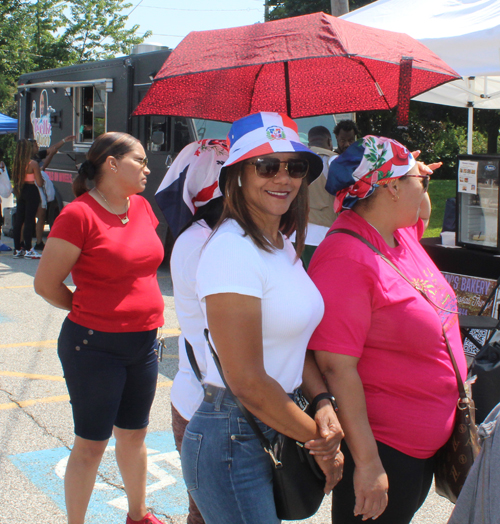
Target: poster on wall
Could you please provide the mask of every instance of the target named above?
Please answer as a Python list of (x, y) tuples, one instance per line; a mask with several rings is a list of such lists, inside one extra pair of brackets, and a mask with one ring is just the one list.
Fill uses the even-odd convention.
[(46, 89), (43, 89), (40, 94), (38, 109), (38, 112), (36, 99), (32, 101), (32, 110), (30, 114), (30, 118), (33, 130), (33, 136), (39, 148), (44, 148), (49, 147), (51, 142), (52, 128), (50, 120), (50, 114), (56, 111), (49, 105), (48, 93)]
[[(477, 316), (497, 284), (496, 280), (482, 278), (443, 272), (445, 278), (456, 293), (457, 299), (458, 311), (460, 315), (470, 315)], [(500, 298), (500, 291), (498, 288), (493, 298), (488, 304), (481, 315), (498, 318), (498, 306)], [(490, 332), (486, 330), (472, 329), (469, 334), (481, 345), (484, 343)], [(467, 339), (464, 340), (464, 350), (467, 356), (474, 356), (479, 350), (474, 343)]]
[(477, 194), (477, 185), (478, 163), (477, 161), (470, 161), (460, 160), (458, 170), (458, 192), (474, 194)]

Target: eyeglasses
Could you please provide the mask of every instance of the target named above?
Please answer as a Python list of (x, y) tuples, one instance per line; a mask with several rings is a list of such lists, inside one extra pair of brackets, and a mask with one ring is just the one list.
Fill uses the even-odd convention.
[(137, 158), (136, 159), (137, 162), (140, 163), (143, 168), (147, 167), (148, 163), (148, 159), (149, 158), (145, 157), (141, 159)]
[(424, 192), (427, 192), (428, 190), (430, 180), (430, 176), (428, 175), (406, 175), (406, 177), (411, 177), (420, 178), (423, 188)]
[(273, 178), (278, 174), (281, 164), (285, 164), (285, 169), (291, 178), (300, 179), (304, 178), (308, 174), (309, 162), (305, 159), (292, 159), (285, 161), (280, 161), (278, 158), (267, 157), (263, 158), (258, 158), (253, 162), (248, 162), (247, 164), (255, 166), (255, 170), (257, 175), (264, 178)]

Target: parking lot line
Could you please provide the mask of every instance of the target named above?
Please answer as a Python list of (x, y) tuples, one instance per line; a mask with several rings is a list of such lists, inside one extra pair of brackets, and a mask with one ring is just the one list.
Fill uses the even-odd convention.
[(59, 381), (64, 382), (64, 378), (61, 376), (44, 375), (36, 374), (25, 373), (10, 371), (0, 371), (0, 376), (9, 376), (25, 378), (37, 380)]
[(42, 403), (42, 404), (49, 403), (65, 401), (69, 401), (69, 395), (62, 395), (56, 396), (43, 398), (39, 399), (32, 399), (24, 401), (15, 402), (0, 404), (0, 410), (5, 410), (18, 408), (22, 408)]
[[(24, 342), (8, 344), (0, 344), (0, 349), (4, 348), (27, 347), (50, 346), (54, 346), (57, 344), (57, 340), (47, 340), (43, 341)], [(159, 328), (159, 335), (173, 336), (179, 336), (181, 332), (179, 328), (164, 329)]]
[(17, 286), (1, 286), (0, 289), (12, 289), (29, 288), (33, 288), (33, 285), (19, 285)]
[(57, 340), (48, 340), (44, 341), (41, 341), (25, 342), (9, 344), (0, 344), (0, 349), (3, 348), (27, 347), (50, 346), (54, 346), (57, 344)]
[[(37, 399), (32, 399), (24, 401), (5, 403), (0, 405), (0, 410), (7, 410), (11, 409), (28, 407), (33, 405), (40, 404), (45, 404), (52, 403), (56, 402), (69, 401), (69, 395), (62, 395), (58, 396), (48, 397)], [(166, 381), (158, 382), (157, 388), (171, 387), (173, 380), (168, 380)]]

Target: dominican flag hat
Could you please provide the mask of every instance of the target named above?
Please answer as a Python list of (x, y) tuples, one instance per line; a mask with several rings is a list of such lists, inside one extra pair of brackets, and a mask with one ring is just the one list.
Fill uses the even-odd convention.
[(312, 183), (321, 173), (323, 169), (322, 159), (300, 142), (297, 125), (291, 118), (283, 114), (271, 112), (261, 112), (252, 114), (235, 121), (232, 125), (227, 138), (230, 148), (229, 157), (221, 170), (219, 185), (223, 193), (225, 185), (226, 168), (234, 164), (251, 158), (283, 152), (295, 152), (303, 154), (309, 162), (309, 172), (307, 176), (308, 184)]

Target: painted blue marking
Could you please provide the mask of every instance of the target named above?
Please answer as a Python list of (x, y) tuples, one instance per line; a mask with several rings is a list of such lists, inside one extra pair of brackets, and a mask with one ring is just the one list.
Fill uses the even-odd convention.
[(0, 323), (8, 322), (12, 320), (7, 317), (6, 317), (1, 314), (0, 315)]
[[(146, 438), (148, 453), (147, 506), (159, 513), (170, 516), (188, 514), (188, 500), (180, 466), (180, 459), (176, 450), (172, 432), (149, 433)], [(10, 461), (38, 488), (54, 501), (61, 510), (65, 513), (64, 488), (64, 473), (69, 453), (66, 448), (57, 448), (53, 449), (37, 451), (8, 456)], [(124, 491), (109, 484), (123, 485), (114, 455), (115, 440), (111, 439), (104, 455), (89, 506), (86, 520), (93, 522), (106, 521), (112, 523), (124, 523), (127, 511), (127, 503)], [(111, 483), (106, 483), (102, 479), (106, 479)]]

